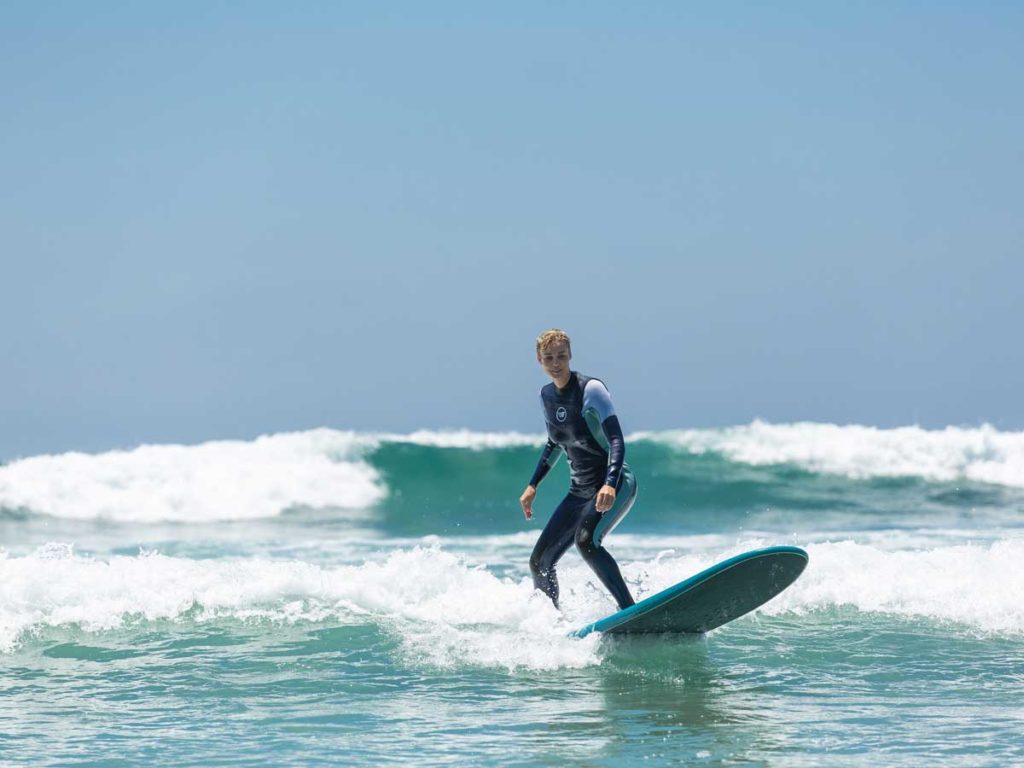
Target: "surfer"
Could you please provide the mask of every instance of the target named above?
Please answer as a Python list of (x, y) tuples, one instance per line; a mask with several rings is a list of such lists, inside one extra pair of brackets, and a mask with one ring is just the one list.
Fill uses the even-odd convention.
[(602, 539), (617, 525), (632, 506), (636, 493), (636, 480), (624, 460), (626, 444), (607, 389), (601, 381), (570, 370), (571, 350), (570, 339), (564, 331), (553, 329), (540, 334), (536, 343), (537, 360), (552, 381), (541, 389), (540, 397), (546, 423), (548, 438), (535, 471), (520, 500), (526, 520), (532, 519), (532, 509), (537, 487), (564, 451), (570, 465), (570, 489), (544, 528), (530, 558), (530, 567), (535, 587), (548, 595), (557, 607), (559, 594), (555, 565), (574, 542), (585, 560), (612, 595), (621, 609), (635, 604), (615, 561), (601, 545)]

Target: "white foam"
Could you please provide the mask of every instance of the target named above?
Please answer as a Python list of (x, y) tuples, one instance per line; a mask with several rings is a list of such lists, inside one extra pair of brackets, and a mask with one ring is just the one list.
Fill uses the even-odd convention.
[(252, 441), (217, 441), (194, 445), (145, 445), (132, 450), (94, 454), (72, 453), (31, 457), (0, 467), (0, 507), (27, 510), (63, 518), (153, 522), (160, 521), (208, 521), (272, 517), (291, 507), (362, 509), (380, 500), (387, 494), (376, 470), (360, 458), (372, 440), (356, 434), (325, 429), (260, 437)]
[(791, 463), (813, 472), (829, 473), (855, 478), (914, 476), (940, 481), (971, 480), (1024, 488), (1024, 432), (1001, 432), (988, 425), (975, 428), (947, 427), (940, 430), (928, 430), (914, 426), (886, 429), (867, 426), (812, 423), (777, 424), (755, 421), (749, 425), (719, 429), (637, 433), (631, 438), (666, 443), (692, 454), (719, 453), (734, 461), (755, 465)]
[(381, 434), (376, 436), (380, 441), (407, 443), (425, 446), (444, 448), (462, 448), (475, 450), (496, 449), (527, 446), (542, 446), (546, 438), (541, 435), (526, 434), (514, 432), (477, 432), (464, 430), (444, 430), (440, 431), (420, 430), (406, 435), (398, 434)]
[(813, 610), (824, 607), (852, 606), (862, 611), (953, 622), (986, 632), (1024, 634), (1024, 540), (1014, 539), (983, 545), (968, 544), (915, 551), (887, 551), (849, 541), (819, 544), (809, 547), (812, 566), (795, 585), (766, 607), (766, 613)]
[[(395, 550), (382, 560), (349, 566), (323, 567), (296, 560), (239, 559), (195, 560), (151, 553), (102, 559), (75, 555), (69, 545), (52, 544), (22, 558), (0, 554), (0, 650), (10, 652), (32, 632), (73, 624), (90, 633), (113, 629), (135, 621), (208, 622), (226, 618), (251, 621), (373, 623), (398, 638), (405, 659), (413, 665), (547, 669), (586, 666), (601, 662), (597, 635), (579, 641), (566, 633), (615, 610), (609, 597), (586, 566), (575, 557), (560, 563), (563, 615), (535, 590), (523, 571), (504, 579), (465, 557), (433, 547)], [(762, 615), (801, 614), (844, 607), (896, 617), (954, 622), (974, 631), (1024, 635), (1024, 540), (1014, 538), (984, 546), (968, 544), (909, 551), (893, 551), (848, 541), (807, 545), (812, 562), (794, 585), (759, 610)], [(645, 560), (625, 563), (622, 572), (638, 597), (649, 596), (721, 560), (767, 542), (748, 541), (729, 550), (680, 555), (667, 549)]]
[[(811, 559), (808, 568), (796, 583), (759, 610), (766, 616), (850, 607), (863, 611), (907, 618), (955, 622), (976, 631), (1017, 634), (1024, 634), (1024, 539), (1016, 538), (985, 544), (962, 544), (928, 549), (895, 551), (850, 540), (804, 545)], [(630, 563), (623, 568), (624, 576), (634, 584), (639, 583), (646, 597), (731, 556), (769, 544), (765, 541), (748, 541), (739, 546), (711, 554), (660, 557), (654, 561)]]
[(373, 621), (398, 635), (405, 655), (412, 663), (442, 666), (472, 664), (485, 666), (547, 668), (596, 664), (596, 644), (571, 640), (562, 619), (547, 600), (533, 591), (527, 580), (501, 579), (456, 555), (433, 548), (395, 551), (383, 561), (328, 569), (297, 561), (272, 561), (260, 559), (196, 560), (169, 557), (154, 553), (98, 559), (74, 555), (70, 546), (55, 544), (24, 557), (0, 556), (0, 650), (11, 652), (28, 632), (73, 624), (92, 632), (114, 629), (136, 619), (206, 622), (226, 617), (245, 620), (296, 621)]

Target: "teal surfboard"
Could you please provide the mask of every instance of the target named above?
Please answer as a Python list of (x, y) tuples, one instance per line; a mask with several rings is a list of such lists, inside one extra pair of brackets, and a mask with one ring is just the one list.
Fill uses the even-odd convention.
[(725, 560), (657, 594), (574, 632), (574, 636), (583, 637), (593, 632), (616, 634), (704, 633), (735, 619), (766, 603), (794, 582), (809, 563), (805, 550), (790, 546), (778, 546), (751, 551)]

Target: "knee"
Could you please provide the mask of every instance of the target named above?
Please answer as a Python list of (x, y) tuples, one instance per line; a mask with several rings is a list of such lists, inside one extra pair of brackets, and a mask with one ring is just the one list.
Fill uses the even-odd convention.
[(593, 541), (593, 533), (588, 526), (582, 526), (576, 531), (575, 538), (575, 544), (581, 554), (585, 559), (590, 557), (597, 549)]

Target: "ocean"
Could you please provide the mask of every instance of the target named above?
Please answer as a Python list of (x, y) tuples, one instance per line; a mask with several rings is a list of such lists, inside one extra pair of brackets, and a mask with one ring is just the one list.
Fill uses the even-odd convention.
[(1024, 764), (1024, 434), (987, 427), (936, 429), (757, 423), (725, 428), (627, 434), (627, 455), (640, 489), (632, 512), (606, 541), (636, 598), (646, 597), (730, 556), (766, 545), (797, 545), (809, 552), (810, 566), (794, 585), (757, 611), (700, 637), (569, 638), (570, 631), (612, 612), (616, 607), (573, 549), (559, 563), (562, 612), (532, 589), (527, 562), (537, 535), (568, 486), (564, 460), (540, 486), (534, 521), (524, 521), (518, 502), (544, 441), (540, 435), (459, 431), (373, 434), (324, 429), (191, 445), (147, 445), (128, 450), (26, 457), (0, 466), (0, 765), (409, 765), (592, 766), (676, 765), (885, 766)]

